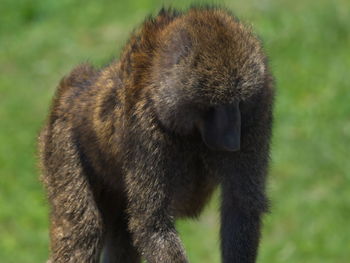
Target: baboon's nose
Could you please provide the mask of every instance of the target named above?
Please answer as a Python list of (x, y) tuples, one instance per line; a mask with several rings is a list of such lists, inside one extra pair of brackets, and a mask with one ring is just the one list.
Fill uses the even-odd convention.
[(229, 135), (223, 140), (225, 143), (225, 145), (223, 145), (224, 150), (229, 151), (239, 151), (240, 149), (240, 136), (238, 135)]

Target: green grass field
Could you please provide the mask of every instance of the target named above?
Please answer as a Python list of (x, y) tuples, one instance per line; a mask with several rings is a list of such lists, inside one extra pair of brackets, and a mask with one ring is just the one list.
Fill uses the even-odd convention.
[[(252, 25), (264, 41), (278, 88), (275, 111), (275, 125), (272, 150), (272, 163), (268, 190), (272, 203), (271, 213), (265, 217), (263, 235), (258, 261), (265, 263), (350, 263), (350, 113), (350, 2), (346, 0), (331, 1), (295, 0), (247, 0), (243, 1), (210, 1), (226, 5), (245, 22)], [(168, 5), (172, 1), (120, 0), (109, 1), (29, 0), (2, 0), (0, 6), (0, 242), (0, 263), (25, 263), (44, 262), (48, 253), (48, 209), (36, 166), (36, 136), (47, 114), (51, 98), (59, 79), (78, 63), (88, 61), (98, 66), (105, 64), (113, 57), (117, 57), (131, 30), (141, 22), (147, 14), (154, 13), (164, 4)], [(187, 250), (191, 262), (211, 263), (220, 262), (218, 234), (218, 198), (214, 198), (199, 221), (178, 221), (178, 228)], [(181, 0), (172, 5), (185, 8), (189, 1)]]

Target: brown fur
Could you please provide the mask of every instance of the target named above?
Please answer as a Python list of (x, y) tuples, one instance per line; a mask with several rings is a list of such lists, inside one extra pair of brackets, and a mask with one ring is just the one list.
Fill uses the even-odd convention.
[[(254, 262), (259, 238), (260, 214), (266, 210), (265, 184), (271, 128), (273, 91), (271, 78), (260, 42), (251, 31), (224, 10), (213, 8), (193, 8), (183, 14), (163, 10), (155, 18), (146, 20), (138, 31), (132, 35), (119, 60), (100, 70), (96, 70), (87, 64), (76, 67), (59, 85), (48, 121), (40, 135), (39, 142), (43, 179), (51, 206), (51, 262), (98, 262), (104, 246), (104, 262), (140, 262), (141, 256), (151, 263), (170, 262), (187, 262), (184, 250), (174, 227), (174, 219), (183, 216), (197, 217), (216, 186), (222, 184), (222, 252), (223, 262)], [(202, 111), (209, 107), (231, 103), (239, 100), (242, 119), (241, 151), (237, 152), (218, 152), (210, 150), (202, 141), (195, 125), (202, 117)]]

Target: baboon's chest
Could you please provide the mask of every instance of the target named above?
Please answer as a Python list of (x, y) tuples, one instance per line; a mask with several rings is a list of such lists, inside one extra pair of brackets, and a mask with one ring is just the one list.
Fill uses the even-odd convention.
[(199, 215), (205, 204), (207, 202), (216, 186), (216, 182), (204, 168), (202, 164), (197, 160), (193, 159), (186, 162), (186, 167), (181, 167), (183, 168), (181, 172), (177, 173), (177, 177), (174, 181), (172, 196), (172, 208), (176, 217), (184, 217), (188, 216), (193, 217)]

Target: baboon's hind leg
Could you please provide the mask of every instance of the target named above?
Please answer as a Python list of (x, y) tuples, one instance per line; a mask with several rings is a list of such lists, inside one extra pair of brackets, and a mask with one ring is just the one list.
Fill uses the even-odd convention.
[(128, 230), (126, 219), (123, 212), (114, 221), (113, 225), (106, 227), (105, 239), (105, 243), (103, 251), (102, 263), (117, 263), (121, 262), (126, 263), (140, 263), (141, 261), (139, 254), (134, 246), (133, 247), (131, 236)]
[(99, 262), (101, 246), (102, 228), (101, 218), (94, 199), (90, 185), (80, 161), (79, 150), (69, 134), (69, 130), (65, 128), (56, 122), (54, 126), (49, 133), (44, 131), (41, 135), (41, 156), (43, 171), (43, 180), (47, 190), (51, 208), (51, 227), (50, 231), (51, 247), (49, 263), (74, 262), (95, 263)]
[(141, 259), (137, 250), (133, 245), (131, 235), (128, 229), (128, 217), (125, 212), (127, 204), (126, 198), (122, 192), (109, 189), (105, 186), (99, 195), (98, 201), (104, 224), (104, 243), (102, 255), (102, 263), (140, 263)]

